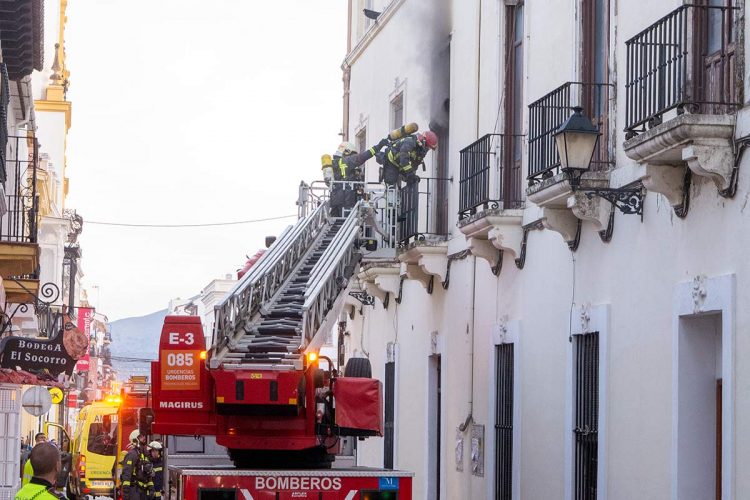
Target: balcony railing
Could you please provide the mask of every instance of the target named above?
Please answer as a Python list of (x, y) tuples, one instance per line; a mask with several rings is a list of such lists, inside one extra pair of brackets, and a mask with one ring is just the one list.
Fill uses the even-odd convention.
[(514, 152), (520, 152), (522, 135), (487, 134), (460, 151), (460, 170), (459, 217), (464, 218), (474, 214), (479, 210), (493, 208), (521, 208), (523, 204), (523, 195), (521, 187), (521, 163), (514, 158)]
[(626, 134), (628, 138), (662, 122), (663, 115), (674, 108), (678, 114), (685, 112), (707, 114), (720, 114), (733, 112), (740, 104), (741, 83), (735, 82), (735, 45), (734, 22), (738, 7), (703, 5), (682, 5), (626, 42), (627, 63), (626, 96)]
[(399, 192), (399, 210), (397, 232), (399, 245), (404, 246), (414, 241), (423, 239), (428, 236), (447, 236), (447, 221), (439, 214), (439, 193), (447, 193), (445, 186), (451, 179), (439, 178), (422, 178), (419, 183), (406, 184)]
[(608, 133), (609, 121), (609, 102), (612, 84), (568, 82), (529, 105), (529, 159), (528, 180), (530, 185), (559, 173), (560, 162), (553, 134), (572, 113), (571, 107), (581, 106), (586, 116), (590, 117), (601, 133), (598, 145), (591, 163), (591, 170), (606, 170), (614, 164)]
[(8, 155), (5, 162), (5, 170), (7, 177), (4, 183), (5, 193), (5, 203), (7, 212), (0, 220), (0, 241), (18, 243), (37, 243), (37, 233), (38, 199), (36, 190), (37, 180), (38, 143), (35, 138), (12, 136), (8, 138)]

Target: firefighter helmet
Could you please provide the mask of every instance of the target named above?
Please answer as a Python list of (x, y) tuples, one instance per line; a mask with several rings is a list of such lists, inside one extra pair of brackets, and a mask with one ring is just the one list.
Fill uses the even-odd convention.
[(337, 154), (341, 156), (347, 156), (352, 154), (356, 154), (357, 152), (356, 146), (352, 142), (345, 141), (340, 144), (337, 150)]
[(158, 441), (153, 441), (148, 445), (150, 449), (155, 450), (161, 451), (163, 447), (161, 443)]
[(437, 135), (433, 132), (429, 130), (425, 131), (425, 132), (418, 135), (418, 140), (422, 143), (427, 147), (432, 150), (436, 150), (438, 143), (438, 139)]
[(141, 434), (139, 430), (137, 429), (135, 430), (134, 430), (130, 433), (129, 438), (130, 442), (138, 442), (138, 438)]

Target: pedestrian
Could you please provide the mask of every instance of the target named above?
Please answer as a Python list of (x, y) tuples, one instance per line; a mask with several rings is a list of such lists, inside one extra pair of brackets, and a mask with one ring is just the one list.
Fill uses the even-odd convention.
[(130, 433), (130, 448), (123, 460), (123, 466), (121, 475), (122, 495), (122, 500), (147, 500), (154, 496), (153, 467), (148, 456), (146, 444), (147, 440), (146, 435), (142, 434), (137, 429)]
[(357, 201), (357, 187), (351, 183), (363, 181), (364, 175), (361, 168), (367, 160), (373, 157), (388, 143), (388, 139), (383, 139), (376, 145), (363, 152), (358, 152), (355, 145), (350, 142), (342, 142), (333, 157), (331, 164), (323, 163), (324, 172), (327, 168), (333, 168), (333, 183), (330, 194), (330, 201), (331, 215), (335, 217), (343, 216), (343, 209), (353, 208)]
[(424, 162), (424, 158), (429, 151), (437, 149), (438, 141), (437, 135), (429, 130), (422, 133), (408, 135), (391, 143), (377, 159), (383, 166), (383, 181), (389, 186), (400, 185), (401, 179), (405, 180), (407, 184), (418, 183), (420, 179), (416, 174), (417, 167)]
[(153, 468), (153, 484), (154, 498), (161, 499), (164, 493), (163, 488), (164, 473), (163, 468), (163, 445), (158, 441), (152, 441), (149, 445), (149, 450), (150, 458)]
[(34, 473), (29, 482), (22, 487), (15, 496), (15, 500), (61, 500), (65, 497), (56, 491), (54, 484), (62, 468), (61, 461), (60, 452), (56, 446), (46, 442), (39, 442), (32, 450), (29, 456), (29, 461), (32, 465)]
[[(28, 484), (34, 475), (33, 465), (30, 459), (27, 459), (23, 467), (22, 485)], [(35, 435), (34, 439), (35, 443), (35, 447), (39, 444), (47, 442), (47, 436), (43, 433), (40, 432)]]

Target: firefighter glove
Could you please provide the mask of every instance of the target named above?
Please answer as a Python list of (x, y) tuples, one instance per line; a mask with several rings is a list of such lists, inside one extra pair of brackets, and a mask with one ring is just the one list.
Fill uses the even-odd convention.
[(387, 146), (391, 143), (390, 142), (388, 138), (383, 138), (377, 145), (374, 149), (379, 150), (386, 146)]

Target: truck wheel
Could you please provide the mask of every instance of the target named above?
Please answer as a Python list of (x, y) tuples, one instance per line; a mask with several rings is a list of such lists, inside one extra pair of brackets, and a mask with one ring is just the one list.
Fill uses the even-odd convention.
[(347, 362), (345, 368), (345, 376), (349, 377), (372, 378), (372, 368), (369, 359), (357, 357), (358, 358), (350, 358)]

